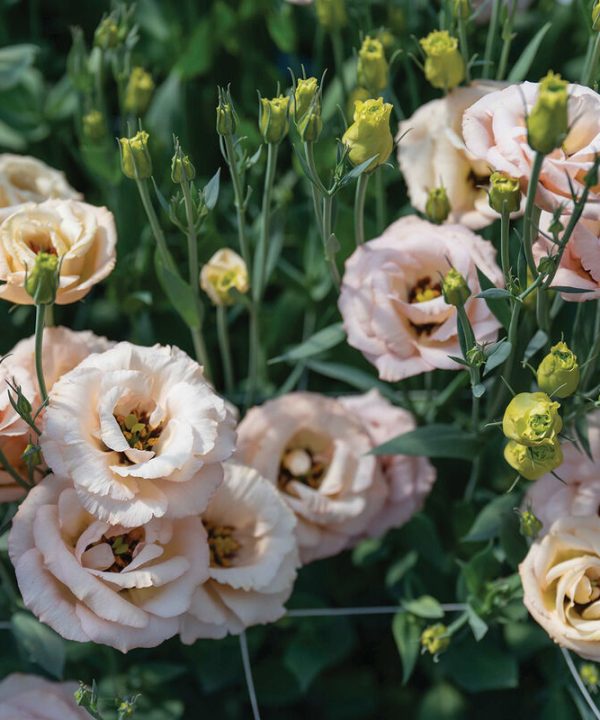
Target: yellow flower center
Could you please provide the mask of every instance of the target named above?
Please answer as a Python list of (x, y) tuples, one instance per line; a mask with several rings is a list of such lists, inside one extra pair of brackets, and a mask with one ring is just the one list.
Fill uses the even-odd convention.
[(139, 544), (145, 540), (145, 532), (143, 528), (134, 528), (123, 534), (111, 537), (102, 536), (97, 542), (92, 543), (86, 547), (86, 551), (100, 544), (108, 544), (111, 548), (114, 558), (113, 564), (103, 572), (119, 573), (127, 567), (132, 561), (135, 550)]
[(220, 525), (212, 523), (205, 519), (203, 523), (207, 532), (210, 556), (210, 563), (211, 567), (231, 567), (236, 556), (241, 547), (240, 543), (235, 536), (235, 528), (231, 526)]
[(139, 450), (152, 450), (160, 437), (163, 428), (162, 423), (155, 427), (150, 426), (148, 413), (144, 411), (138, 411), (134, 410), (127, 415), (114, 415), (125, 438), (131, 448)]
[(302, 447), (287, 448), (281, 459), (279, 474), (279, 486), (285, 492), (287, 484), (294, 480), (298, 481), (314, 489), (319, 488), (325, 474), (327, 467), (324, 459), (313, 453), (310, 449)]
[(416, 281), (418, 282), (410, 289), (409, 294), (408, 301), (412, 304), (425, 302), (441, 296), (442, 292), (440, 282), (434, 283), (428, 275)]

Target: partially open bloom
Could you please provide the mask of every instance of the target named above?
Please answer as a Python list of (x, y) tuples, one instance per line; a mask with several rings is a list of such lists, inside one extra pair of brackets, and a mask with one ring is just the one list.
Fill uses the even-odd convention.
[(57, 382), (51, 391), (40, 443), (47, 463), (54, 472), (71, 479), (84, 507), (102, 521), (135, 528), (155, 517), (178, 518), (203, 511), (223, 477), (222, 462), (232, 454), (235, 441), (234, 422), (223, 400), (217, 396), (205, 378), (201, 367), (178, 348), (156, 346), (149, 348), (121, 343), (105, 353), (91, 356)]
[(524, 392), (515, 395), (506, 408), (503, 418), (502, 428), (505, 436), (517, 442), (531, 447), (550, 443), (555, 439), (562, 429), (562, 420), (558, 412), (560, 404), (554, 401), (544, 392)]
[[(19, 386), (23, 394), (35, 412), (41, 403), (35, 368), (35, 339), (33, 336), (19, 342), (0, 362), (0, 448), (11, 464), (24, 479), (28, 478), (27, 468), (22, 456), (27, 446), (34, 437), (34, 431), (22, 420), (9, 401), (9, 381), (14, 387)], [(113, 345), (109, 341), (88, 331), (75, 332), (63, 327), (52, 327), (45, 330), (43, 339), (42, 362), (47, 389), (51, 390), (55, 382), (64, 374), (72, 369), (91, 353), (103, 352)], [(0, 468), (0, 502), (7, 502), (19, 498), (23, 493), (22, 488), (14, 482), (8, 473)], [(36, 471), (32, 480), (36, 481), (41, 478)], [(15, 393), (10, 391), (15, 399)]]
[(489, 203), (491, 208), (498, 213), (502, 213), (505, 208), (508, 213), (513, 213), (519, 211), (522, 197), (518, 179), (509, 176), (503, 173), (495, 172), (490, 177)]
[(600, 617), (600, 587), (600, 523), (596, 517), (567, 517), (557, 520), (543, 539), (532, 545), (519, 570), (524, 591), (524, 602), (533, 618), (543, 627), (553, 640), (561, 646), (572, 650), (582, 657), (593, 660), (600, 660), (600, 629), (598, 621)]
[(196, 589), (189, 612), (183, 617), (180, 630), (183, 643), (189, 644), (200, 638), (221, 638), (228, 634), (238, 634), (251, 625), (274, 622), (284, 615), (284, 605), (291, 593), (299, 562), (295, 533), (296, 518), (273, 485), (252, 468), (229, 463), (225, 466), (225, 479), (201, 517), (207, 532), (210, 551), (209, 579)]
[(364, 40), (358, 54), (357, 76), (359, 85), (367, 89), (372, 95), (376, 95), (382, 91), (387, 87), (389, 78), (389, 68), (383, 45), (380, 40), (367, 36)]
[[(520, 180), (522, 192), (526, 194), (536, 152), (529, 146), (525, 115), (532, 111), (538, 98), (541, 84), (525, 82), (487, 95), (466, 110), (463, 120), (463, 133), (467, 148), (474, 157), (488, 164), (490, 169), (502, 172)], [(536, 204), (543, 209), (552, 212), (558, 208), (569, 215), (573, 210), (572, 189), (580, 194), (585, 184), (585, 176), (592, 167), (595, 156), (600, 147), (600, 96), (588, 87), (572, 84), (566, 90), (568, 97), (568, 133), (561, 145), (544, 158), (536, 194)], [(585, 218), (600, 219), (600, 188), (596, 186), (591, 188), (583, 214)]]
[(452, 267), (443, 277), (441, 282), (442, 288), (442, 294), (446, 303), (455, 307), (460, 307), (464, 306), (471, 294), (470, 289), (465, 279), (460, 272)]
[(440, 279), (452, 266), (465, 278), (472, 293), (464, 306), (479, 343), (495, 340), (499, 324), (483, 300), (474, 297), (480, 290), (477, 273), (477, 267), (497, 286), (503, 286), (502, 274), (495, 261), (495, 251), (492, 245), (462, 226), (437, 226), (412, 216), (402, 218), (393, 224), (378, 238), (361, 245), (346, 263), (339, 304), (350, 345), (360, 350), (370, 362), (377, 367), (381, 379), (395, 381), (437, 368), (458, 370), (462, 367), (448, 357), (461, 355), (457, 328), (456, 309), (444, 301)]
[(29, 203), (20, 206), (0, 224), (0, 282), (0, 298), (19, 304), (33, 304), (33, 300), (25, 288), (26, 271), (33, 269), (38, 253), (57, 255), (60, 263), (60, 279), (56, 297), (56, 304), (67, 304), (75, 302), (86, 296), (93, 286), (108, 276), (113, 270), (116, 260), (116, 230), (113, 215), (105, 207), (97, 207), (78, 201), (49, 200), (40, 204)]
[(261, 98), (259, 129), (265, 143), (273, 144), (277, 144), (283, 140), (288, 133), (289, 125), (288, 115), (290, 98), (281, 95), (272, 99)]
[(77, 706), (74, 698), (74, 694), (78, 686), (77, 682), (51, 682), (39, 676), (15, 673), (5, 677), (0, 683), (0, 717), (4, 720), (67, 720), (89, 720), (89, 715), (84, 709)]
[(504, 450), (504, 457), (507, 463), (516, 470), (523, 477), (532, 481), (537, 479), (561, 466), (563, 459), (562, 450), (558, 438), (554, 438), (539, 445), (529, 446), (510, 439)]
[(503, 86), (499, 83), (488, 81), (477, 81), (466, 87), (457, 87), (445, 96), (422, 105), (413, 115), (400, 123), (397, 138), (397, 151), (399, 164), (407, 185), (412, 207), (424, 213), (430, 189), (443, 185), (446, 190), (450, 206), (449, 223), (460, 223), (472, 229), (478, 229), (488, 225), (500, 216), (489, 205), (486, 191), (490, 175), (490, 169), (487, 163), (477, 159), (466, 149), (462, 132), (463, 111), (479, 99)]
[(301, 561), (305, 564), (313, 560), (333, 555), (354, 544), (359, 537), (365, 534), (385, 503), (386, 487), (376, 458), (368, 454), (372, 447), (372, 442), (362, 423), (336, 400), (313, 393), (293, 393), (276, 398), (250, 410), (238, 428), (239, 436), (237, 459), (255, 468), (276, 487), (297, 518), (297, 534)]
[(70, 482), (54, 476), (49, 476), (28, 494), (14, 519), (9, 537), (9, 550), (24, 603), (36, 616), (66, 639), (110, 645), (124, 652), (137, 647), (154, 647), (178, 632), (180, 616), (188, 610), (196, 587), (207, 579), (209, 556), (206, 532), (200, 519), (195, 516), (177, 519), (154, 518), (142, 526), (128, 527), (107, 524), (84, 511)]
[(354, 121), (345, 132), (342, 138), (342, 142), (348, 149), (348, 156), (352, 165), (357, 166), (373, 157), (373, 159), (366, 171), (371, 172), (387, 161), (393, 149), (394, 142), (389, 125), (390, 117), (393, 106), (388, 103), (384, 103), (382, 98), (355, 101)]
[(122, 170), (126, 177), (136, 180), (143, 180), (152, 177), (152, 162), (148, 146), (149, 136), (147, 132), (140, 130), (131, 138), (124, 137), (119, 139), (119, 145)]
[(541, 390), (554, 397), (565, 398), (573, 394), (579, 385), (580, 371), (577, 358), (565, 343), (561, 341), (552, 347), (550, 351), (543, 359), (537, 369), (537, 383)]
[(155, 85), (151, 74), (141, 67), (134, 67), (131, 72), (125, 89), (124, 106), (126, 111), (138, 115), (142, 115), (147, 109), (153, 94)]
[(68, 184), (63, 173), (52, 168), (36, 158), (10, 154), (0, 154), (0, 213), (5, 216), (4, 209), (28, 202), (40, 203), (48, 199), (80, 199), (81, 195)]
[(462, 56), (458, 48), (458, 40), (454, 37), (450, 36), (448, 31), (432, 31), (428, 36), (420, 40), (420, 44), (426, 56), (424, 69), (426, 77), (433, 87), (445, 90), (451, 90), (462, 82), (465, 76), (465, 64)]
[[(380, 536), (391, 528), (400, 527), (422, 508), (426, 497), (430, 492), (436, 477), (436, 471), (427, 458), (415, 456), (394, 455), (377, 457), (387, 488), (387, 492), (384, 504), (379, 512), (373, 518), (365, 532), (371, 536)], [(363, 395), (338, 398), (339, 402), (361, 420), (371, 439), (374, 448), (397, 436), (415, 429), (416, 424), (412, 415), (404, 409), (394, 406), (375, 389)]]
[(295, 122), (298, 126), (316, 101), (316, 97), (319, 90), (317, 78), (313, 77), (307, 78), (299, 78), (294, 92), (293, 103), (293, 113)]
[(235, 300), (232, 290), (242, 294), (247, 293), (249, 288), (247, 267), (243, 259), (235, 252), (228, 248), (222, 248), (216, 252), (202, 268), (200, 276), (200, 285), (215, 305), (231, 305)]

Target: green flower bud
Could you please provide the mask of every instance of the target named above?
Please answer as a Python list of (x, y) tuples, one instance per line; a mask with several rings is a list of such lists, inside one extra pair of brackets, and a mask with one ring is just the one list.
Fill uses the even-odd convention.
[(72, 35), (72, 45), (67, 58), (67, 73), (75, 89), (82, 93), (86, 94), (91, 92), (93, 85), (93, 77), (89, 67), (89, 60), (82, 28), (75, 27), (71, 29)]
[(272, 144), (276, 144), (282, 141), (288, 133), (289, 126), (288, 117), (289, 97), (280, 96), (272, 99), (261, 98), (261, 107), (259, 127), (262, 136), (265, 143)]
[(465, 63), (458, 49), (458, 40), (450, 35), (447, 31), (435, 31), (419, 41), (426, 56), (425, 65), (425, 76), (433, 87), (445, 90), (450, 90), (460, 84), (465, 76)]
[(543, 524), (539, 518), (529, 509), (522, 512), (518, 510), (520, 526), (519, 529), (521, 535), (526, 538), (535, 539), (539, 534), (543, 527)]
[(58, 257), (54, 254), (38, 252), (33, 268), (27, 273), (25, 281), (25, 289), (32, 298), (36, 305), (49, 305), (54, 303), (59, 284), (59, 262)]
[(155, 85), (152, 77), (150, 73), (140, 67), (136, 67), (131, 71), (125, 91), (124, 106), (126, 111), (135, 115), (140, 116), (147, 110), (154, 91)]
[(195, 169), (188, 155), (184, 155), (181, 151), (175, 153), (172, 159), (171, 170), (171, 178), (173, 182), (177, 184), (185, 181), (190, 182), (195, 178)]
[(318, 101), (316, 97), (318, 92), (318, 80), (314, 77), (304, 79), (300, 78), (297, 82), (294, 94), (294, 101), (293, 106), (294, 120), (297, 126), (302, 121), (310, 109), (314, 109), (318, 105)]
[(382, 97), (376, 100), (370, 99), (363, 102), (359, 100), (355, 102), (354, 121), (348, 128), (342, 138), (342, 142), (348, 149), (348, 157), (353, 166), (357, 166), (374, 157), (366, 172), (371, 172), (387, 161), (393, 149), (394, 141), (389, 126), (392, 104), (384, 103)]
[(536, 480), (559, 467), (564, 462), (560, 442), (557, 438), (545, 444), (529, 447), (513, 440), (509, 441), (504, 450), (504, 457), (507, 463), (516, 470), (525, 478), (529, 480)]
[(236, 126), (235, 116), (233, 112), (231, 104), (220, 98), (219, 103), (216, 109), (216, 125), (217, 133), (222, 136), (235, 134)]
[(121, 41), (121, 35), (118, 24), (115, 20), (113, 16), (110, 15), (103, 18), (96, 29), (94, 37), (94, 45), (104, 50), (111, 49), (117, 47)]
[(537, 369), (537, 383), (541, 390), (553, 397), (564, 398), (568, 397), (574, 393), (578, 387), (580, 376), (580, 369), (576, 357), (564, 342), (559, 342), (551, 348), (550, 352), (544, 357)]
[(600, 683), (600, 673), (597, 666), (592, 663), (583, 663), (579, 669), (580, 676), (584, 683), (592, 692), (596, 692)]
[(99, 142), (107, 137), (107, 129), (105, 120), (103, 114), (97, 110), (93, 110), (83, 116), (82, 121), (83, 136), (87, 140), (93, 143)]
[(347, 22), (347, 17), (346, 13), (345, 0), (315, 0), (315, 7), (319, 23), (327, 30), (333, 30), (345, 26)]
[(421, 633), (421, 639), (422, 651), (435, 656), (445, 651), (448, 647), (450, 643), (450, 637), (448, 634), (448, 629), (443, 623), (437, 623), (428, 627)]
[(380, 40), (367, 36), (364, 40), (358, 55), (357, 76), (359, 85), (367, 89), (371, 95), (376, 95), (387, 87), (389, 79), (389, 67), (385, 55), (384, 47)]
[(464, 19), (464, 20), (468, 19), (471, 13), (471, 8), (469, 0), (454, 0), (453, 5), (453, 11), (454, 17)]
[(426, 219), (435, 224), (441, 224), (446, 221), (451, 211), (451, 207), (445, 187), (440, 187), (429, 190), (425, 208)]
[(356, 102), (361, 101), (363, 102), (370, 99), (370, 95), (368, 91), (364, 88), (360, 87), (356, 87), (350, 92), (346, 107), (346, 116), (351, 123), (354, 115)]
[(316, 142), (319, 138), (323, 127), (323, 123), (320, 112), (309, 112), (301, 122), (298, 129), (301, 139), (305, 142)]
[(41, 448), (37, 445), (28, 444), (23, 452), (22, 457), (28, 466), (32, 467), (36, 467), (42, 464), (43, 460), (41, 452)]
[(528, 142), (531, 148), (537, 152), (548, 154), (563, 144), (568, 132), (568, 84), (560, 76), (551, 71), (540, 81), (537, 99), (527, 119)]
[(152, 163), (148, 147), (149, 134), (141, 129), (133, 138), (119, 138), (122, 169), (126, 177), (140, 180), (150, 178), (152, 174)]
[(446, 303), (455, 307), (462, 307), (466, 302), (470, 296), (471, 292), (467, 283), (462, 274), (452, 267), (442, 280), (442, 292)]
[(242, 294), (248, 293), (249, 287), (248, 272), (244, 260), (231, 249), (223, 248), (215, 253), (203, 267), (200, 276), (200, 284), (215, 306), (230, 305), (234, 302), (234, 297), (231, 293), (232, 289)]
[(516, 395), (507, 406), (503, 419), (503, 432), (506, 437), (527, 446), (539, 446), (552, 443), (562, 429), (562, 420), (558, 413), (560, 404), (551, 400), (545, 392), (524, 392)]
[(516, 212), (520, 209), (521, 201), (521, 192), (519, 180), (501, 172), (494, 172), (490, 177), (489, 202), (491, 208), (501, 214), (505, 208), (510, 213)]
[(600, 0), (596, 0), (592, 9), (592, 29), (597, 32), (600, 31)]

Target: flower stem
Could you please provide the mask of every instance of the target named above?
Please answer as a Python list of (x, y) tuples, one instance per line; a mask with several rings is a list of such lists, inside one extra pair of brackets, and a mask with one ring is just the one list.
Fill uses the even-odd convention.
[(600, 303), (596, 302), (594, 326), (593, 343), (590, 349), (581, 380), (580, 387), (583, 393), (588, 387), (589, 383), (592, 378), (597, 365), (597, 360), (600, 353)]
[(35, 341), (35, 364), (38, 383), (40, 391), (40, 396), (43, 404), (47, 402), (48, 396), (43, 371), (42, 357), (43, 355), (43, 342), (44, 324), (46, 309), (46, 305), (36, 305)]
[(500, 60), (496, 76), (496, 80), (500, 81), (503, 80), (506, 73), (510, 51), (513, 39), (512, 28), (517, 6), (517, 0), (511, 0), (511, 8), (506, 18), (502, 33), (503, 45), (502, 47)]
[(139, 194), (147, 217), (158, 248), (164, 262), (167, 267), (174, 272), (177, 272), (172, 256), (168, 250), (164, 234), (161, 227), (157, 216), (151, 201), (148, 189), (147, 180), (136, 180)]
[(587, 86), (592, 86), (597, 70), (599, 59), (600, 61), (600, 32), (595, 32), (593, 40), (591, 38), (591, 50), (587, 57), (581, 79), (581, 84)]
[(467, 83), (471, 83), (471, 78), (469, 64), (470, 59), (469, 54), (468, 40), (466, 24), (466, 20), (463, 16), (463, 14), (460, 10), (458, 13), (458, 32), (461, 52), (465, 66), (465, 79)]
[(501, 261), (505, 282), (506, 290), (511, 286), (510, 261), (510, 212), (507, 207), (503, 207), (501, 215)]
[(341, 282), (340, 275), (336, 263), (334, 250), (331, 246), (332, 224), (333, 197), (327, 194), (323, 198), (323, 210), (322, 215), (323, 219), (322, 230), (322, 236), (325, 255), (329, 268), (332, 279), (336, 288), (339, 289)]
[(253, 296), (255, 302), (260, 302), (263, 295), (266, 278), (266, 270), (267, 252), (269, 241), (270, 231), (272, 194), (277, 163), (278, 148), (278, 144), (270, 143), (268, 145), (267, 163), (262, 203), (261, 224), (261, 231), (254, 261)]
[(244, 193), (242, 185), (242, 180), (237, 165), (232, 137), (229, 133), (223, 136), (226, 152), (226, 158), (229, 166), (234, 192), (234, 196), (237, 220), (238, 235), (240, 250), (249, 273), (251, 269), (249, 246), (247, 238), (245, 220), (245, 208)]
[(528, 267), (534, 279), (537, 277), (538, 273), (533, 255), (532, 246), (538, 230), (534, 231), (535, 200), (539, 178), (545, 156), (542, 153), (536, 152), (529, 182), (524, 216), (523, 235), (523, 247)]
[(568, 651), (564, 648), (561, 647), (561, 652), (569, 670), (581, 694), (591, 711), (594, 717), (598, 720), (600, 720), (600, 712), (595, 702), (588, 691), (579, 674)]
[(217, 313), (217, 325), (218, 339), (222, 360), (226, 395), (231, 396), (234, 385), (234, 380), (232, 360), (227, 321), (226, 307), (222, 305), (218, 305), (216, 309)]
[(492, 69), (493, 61), (492, 59), (495, 46), (495, 40), (498, 34), (498, 28), (499, 24), (501, 3), (500, 0), (492, 0), (493, 2), (491, 18), (486, 41), (482, 77), (485, 79), (489, 79), (492, 74)]
[(240, 645), (243, 667), (253, 715), (253, 720), (260, 720), (260, 715), (256, 693), (253, 678), (251, 665), (248, 648), (246, 634), (244, 630), (240, 635)]
[(31, 486), (18, 473), (13, 467), (8, 460), (6, 456), (0, 448), (0, 466), (4, 468), (4, 469), (17, 484), (27, 491), (31, 490)]
[(358, 179), (356, 189), (354, 213), (355, 233), (355, 240), (357, 247), (365, 242), (364, 219), (364, 211), (366, 192), (370, 175), (363, 172)]
[(342, 36), (339, 28), (334, 28), (331, 32), (331, 37), (334, 59), (336, 73), (341, 83), (343, 97), (343, 101), (342, 105), (344, 105), (349, 94), (344, 71), (344, 54)]
[(381, 166), (376, 169), (375, 174), (376, 206), (376, 212), (377, 232), (380, 233), (386, 228), (386, 217), (387, 213), (386, 208), (386, 198), (383, 174), (383, 169)]

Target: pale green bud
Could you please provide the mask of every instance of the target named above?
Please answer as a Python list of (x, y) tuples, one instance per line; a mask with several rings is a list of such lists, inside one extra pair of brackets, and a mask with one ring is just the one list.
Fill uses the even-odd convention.
[(491, 208), (501, 214), (505, 209), (510, 213), (516, 212), (520, 209), (521, 199), (522, 198), (519, 180), (501, 172), (494, 172), (490, 177), (489, 202)]
[(465, 76), (465, 64), (458, 48), (458, 40), (450, 35), (447, 31), (435, 31), (419, 41), (426, 56), (425, 65), (425, 76), (433, 87), (445, 90), (450, 90), (460, 84)]
[(532, 149), (546, 155), (562, 145), (568, 133), (568, 84), (560, 76), (551, 71), (540, 81), (537, 99), (527, 119), (528, 143)]
[(578, 387), (580, 376), (580, 369), (576, 357), (564, 342), (559, 342), (551, 348), (550, 352), (544, 357), (537, 369), (537, 382), (540, 389), (553, 397), (564, 398), (568, 397), (574, 393)]
[(288, 117), (289, 97), (284, 96), (280, 96), (272, 99), (261, 98), (261, 107), (259, 127), (262, 136), (265, 143), (272, 144), (276, 144), (282, 141), (287, 134), (289, 127)]
[(148, 147), (149, 134), (141, 129), (131, 138), (119, 138), (122, 168), (123, 172), (128, 178), (140, 180), (150, 178), (152, 174), (152, 163)]
[(429, 190), (425, 208), (425, 214), (427, 219), (431, 222), (437, 224), (441, 224), (446, 221), (451, 212), (451, 207), (446, 189), (443, 187), (436, 188)]
[(54, 254), (38, 252), (33, 268), (27, 272), (25, 283), (25, 289), (32, 298), (36, 305), (49, 305), (54, 303), (59, 284), (59, 262), (58, 257)]
[(389, 78), (389, 67), (386, 59), (383, 45), (380, 40), (367, 36), (363, 42), (358, 54), (357, 76), (359, 85), (367, 89), (371, 95), (376, 95), (387, 87)]
[(155, 86), (153, 79), (150, 73), (140, 67), (136, 67), (131, 71), (125, 91), (124, 106), (126, 112), (139, 116), (146, 112), (153, 94)]
[(466, 302), (470, 296), (471, 292), (467, 283), (462, 274), (452, 267), (444, 277), (442, 281), (442, 292), (446, 303), (456, 307), (462, 307)]

